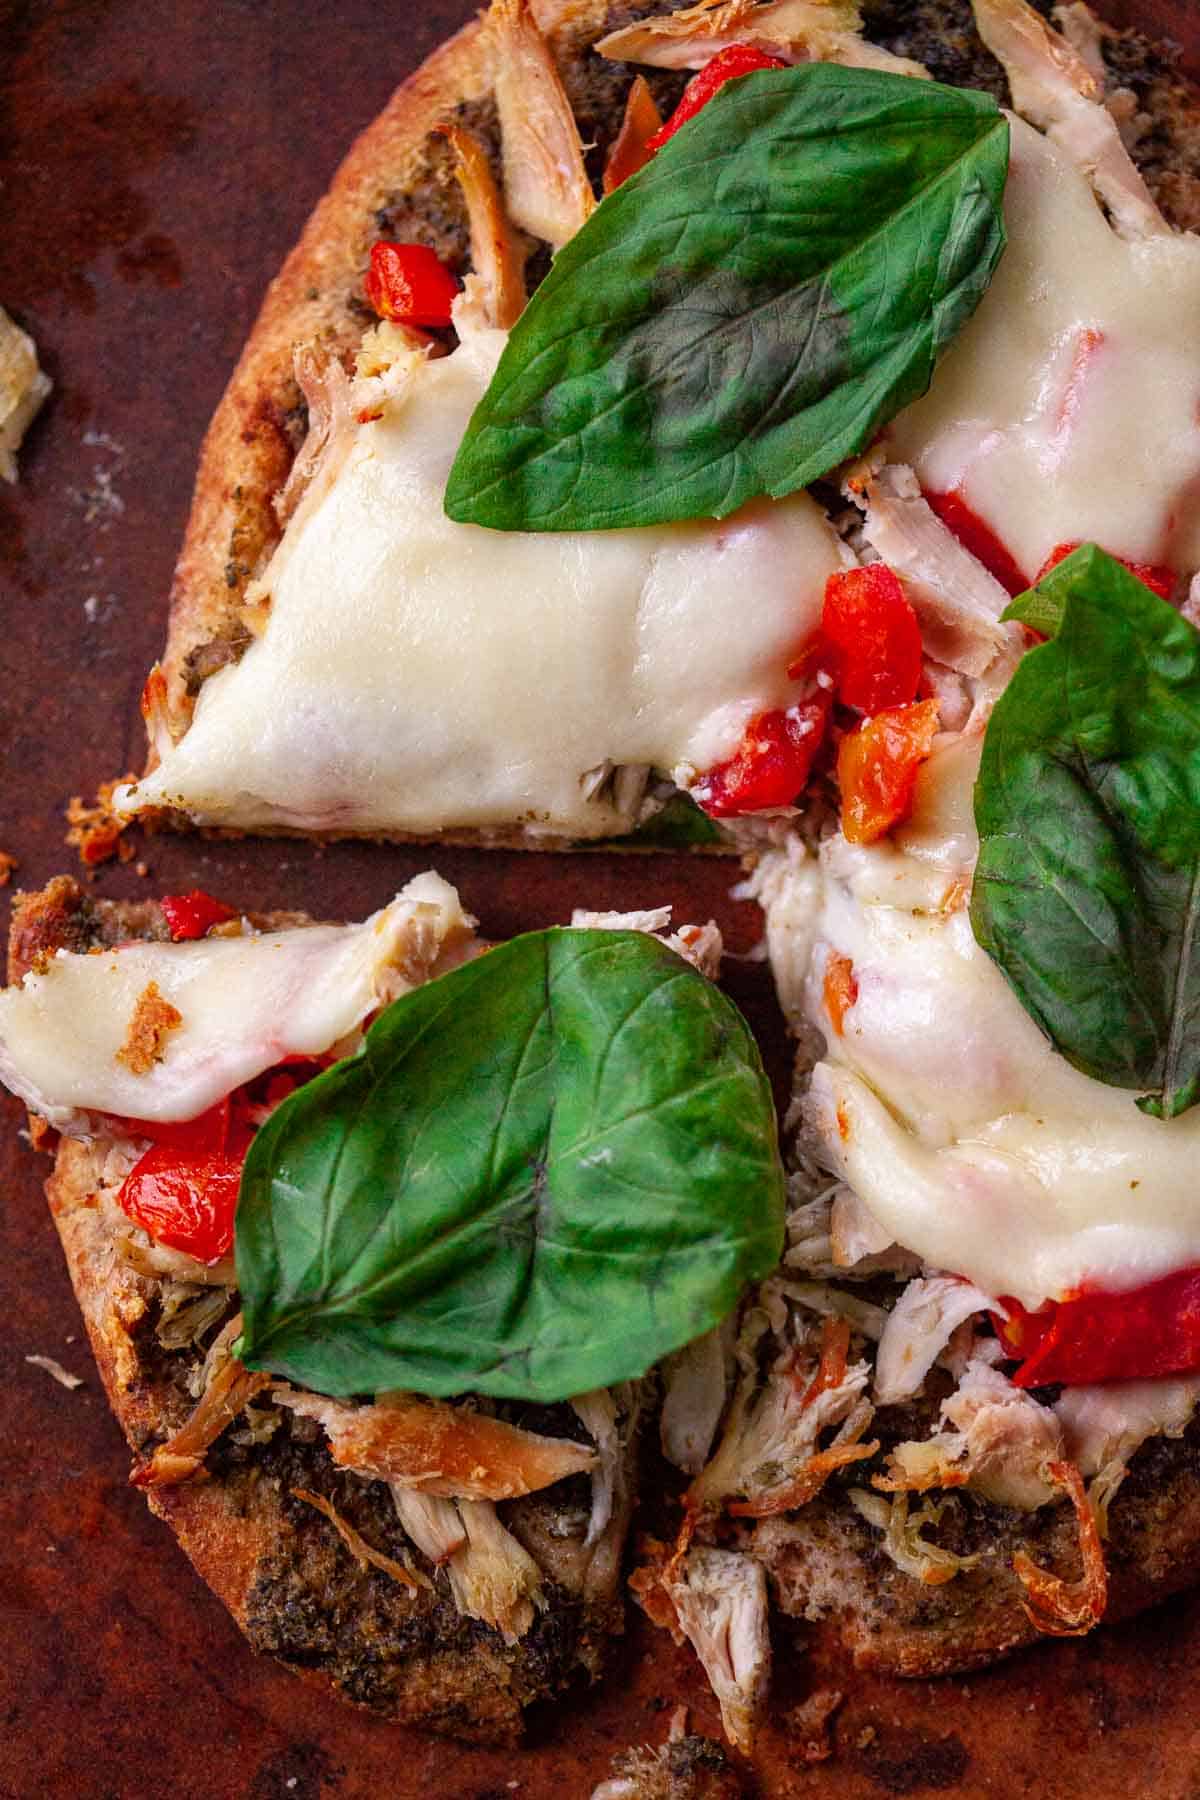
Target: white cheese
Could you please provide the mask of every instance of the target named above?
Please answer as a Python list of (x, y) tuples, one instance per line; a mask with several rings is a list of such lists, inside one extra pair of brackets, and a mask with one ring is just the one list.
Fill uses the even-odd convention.
[[(1013, 1296), (1031, 1308), (1087, 1282), (1118, 1292), (1200, 1261), (1200, 1109), (1164, 1123), (1138, 1111), (1133, 1093), (1090, 1080), (1054, 1051), (974, 937), (964, 901), (977, 848), (970, 825), (970, 802), (979, 738), (948, 744), (924, 766), (913, 822), (889, 842), (855, 848), (837, 834), (799, 868), (778, 852), (761, 879), (776, 974), (797, 1022), (818, 1026), (828, 1045), (803, 1106), (829, 1165), (851, 1185), (886, 1232), (933, 1267), (965, 1276), (991, 1296)], [(850, 959), (858, 992), (837, 1034), (823, 1005), (823, 976), (831, 953)], [(797, 877), (816, 889), (815, 911), (805, 930), (797, 930), (790, 890)]]
[[(86, 1132), (90, 1112), (163, 1122), (193, 1118), (245, 1082), (291, 1055), (317, 1056), (332, 1048), (382, 1002), (426, 975), (441, 946), (466, 937), (470, 928), (454, 889), (431, 872), (414, 879), (390, 905), (355, 926), (321, 926), (173, 944), (135, 941), (96, 955), (60, 951), (42, 968), (0, 994), (0, 1079), (29, 1106), (62, 1130)], [(119, 1058), (141, 998), (151, 983), (181, 1021), (162, 1035), (159, 1060), (141, 1074)]]
[(895, 419), (888, 433), (890, 456), (913, 466), (927, 492), (960, 491), (967, 504), (992, 527), (1030, 579), (1059, 543), (1094, 539), (1116, 556), (1168, 564), (1189, 574), (1200, 564), (1200, 516), (1192, 498), (1200, 473), (1200, 237), (1168, 233), (1132, 243), (1117, 236), (1107, 223), (1084, 176), (1035, 129), (1013, 117), (1011, 167), (1004, 201), (1009, 241), (992, 284), (974, 317), (947, 353), (928, 395)]
[(825, 579), (848, 558), (820, 509), (805, 495), (753, 504), (726, 521), (585, 534), (509, 534), (451, 523), (441, 508), (445, 482), (460, 438), (498, 359), (504, 334), (474, 329), (453, 356), (408, 367), (379, 419), (362, 425), (314, 504), (302, 505), (260, 586), (271, 598), (266, 630), (239, 662), (205, 682), (188, 732), (151, 775), (116, 798), (125, 811), (167, 804), (219, 825), (387, 832), (520, 826), (583, 837), (605, 835), (637, 822), (607, 790), (588, 799), (582, 778), (604, 763), (707, 769), (730, 755), (752, 715), (800, 697), (785, 669), (819, 624)]

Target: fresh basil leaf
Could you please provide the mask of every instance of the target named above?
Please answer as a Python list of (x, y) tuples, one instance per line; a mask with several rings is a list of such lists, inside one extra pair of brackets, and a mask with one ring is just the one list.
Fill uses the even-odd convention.
[(794, 492), (861, 450), (884, 423), (927, 390), (936, 361), (981, 300), (1005, 243), (1001, 206), (1008, 161), (1008, 125), (989, 96), (875, 71), (812, 64), (733, 80), (642, 169), (608, 197), (557, 259), (517, 325), (458, 452), (444, 500), (450, 518), (501, 529), (586, 530), (725, 516), (754, 496)]
[(1073, 580), (1072, 574), (1058, 580), (1060, 570), (1068, 559), (1064, 559), (1064, 564), (1058, 566), (1034, 588), (1016, 597), (1001, 615), (1001, 622), (1016, 621), (1049, 638), (1056, 636), (1061, 625), (1067, 594)]
[(403, 1388), (441, 1396), (473, 1392), (552, 1401), (643, 1373), (654, 1361), (713, 1326), (732, 1309), (745, 1282), (765, 1276), (777, 1261), (783, 1237), (783, 1181), (770, 1091), (750, 1031), (731, 1002), (671, 951), (645, 934), (556, 929), (519, 938), (396, 1001), (370, 1028), (363, 1051), (295, 1092), (258, 1132), (247, 1158), (237, 1215), (236, 1256), (243, 1311), (242, 1359), (334, 1396)]
[(1065, 559), (1011, 614), (1058, 627), (1053, 640), (1025, 655), (988, 725), (974, 801), (981, 846), (970, 909), (974, 933), (1059, 1051), (1085, 1073), (1117, 1087), (1150, 1090), (1138, 1104), (1155, 1116), (1174, 1117), (1200, 1096), (1200, 634), (1171, 606), (1093, 544)]

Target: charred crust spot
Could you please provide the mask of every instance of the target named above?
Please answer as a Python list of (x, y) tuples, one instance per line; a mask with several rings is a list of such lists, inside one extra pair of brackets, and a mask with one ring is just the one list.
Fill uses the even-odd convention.
[(945, 1790), (959, 1785), (969, 1769), (971, 1757), (958, 1736), (932, 1737), (914, 1731), (891, 1727), (879, 1733), (870, 1745), (856, 1757), (860, 1770), (883, 1792), (896, 1795)]
[[(182, 668), (185, 691), (190, 698), (194, 698), (206, 680), (220, 669), (239, 660), (252, 639), (248, 629), (241, 619), (232, 619), (226, 632), (193, 646), (184, 657)], [(240, 585), (240, 580), (228, 581), (231, 587)]]
[(80, 954), (111, 947), (132, 937), (165, 942), (170, 936), (157, 901), (115, 902), (94, 899), (72, 876), (58, 876), (37, 894), (18, 893), (14, 898), (8, 961), (8, 981), (14, 984), (60, 949)]

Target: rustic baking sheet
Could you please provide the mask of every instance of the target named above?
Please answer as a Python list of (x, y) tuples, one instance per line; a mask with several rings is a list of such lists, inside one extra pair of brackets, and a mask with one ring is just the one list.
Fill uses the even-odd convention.
[[(141, 761), (138, 688), (163, 636), (165, 600), (201, 435), (268, 281), (354, 134), (380, 109), (392, 86), (472, 11), (469, 2), (178, 0), (157, 8), (132, 0), (4, 0), (0, 15), (0, 298), (36, 336), (57, 388), (25, 449), (21, 487), (0, 491), (0, 848), (19, 857), (18, 885), (37, 886), (74, 861), (62, 843), (66, 800)], [(256, 1659), (126, 1481), (129, 1459), (94, 1377), (31, 1152), (17, 1138), (22, 1109), (0, 1102), (0, 1796), (282, 1800), (392, 1796), (399, 1800), (569, 1800), (587, 1795), (622, 1744), (663, 1739), (670, 1706), (685, 1698), (700, 1726), (716, 1730), (715, 1710), (690, 1657), (634, 1619), (608, 1684), (534, 1720), (526, 1752), (474, 1750), (385, 1726), (311, 1693), (276, 1665)], [(822, 1665), (779, 1631), (776, 1717), (763, 1744), (758, 1779), (763, 1796), (995, 1795), (1200, 1797), (1200, 1717), (1195, 1698), (1200, 1605), (1180, 1600), (1125, 1628), (1039, 1649), (992, 1674), (942, 1683), (890, 1684)], [(674, 903), (682, 914), (719, 917), (736, 952), (753, 947), (756, 913), (727, 897), (734, 871), (724, 862), (445, 853), (436, 859), (495, 936), (569, 916), (571, 907)], [(134, 864), (103, 869), (95, 891), (115, 897), (201, 885), (247, 902), (353, 916), (381, 903), (430, 859), (421, 850), (157, 840), (144, 844), (145, 875)], [(833, 1761), (808, 1769), (787, 1732), (787, 1708), (830, 1681), (844, 1689)], [(781, 1033), (761, 964), (734, 962), (730, 984), (783, 1065)], [(1193, 5), (1127, 3), (1112, 10), (1200, 44)], [(84, 1379), (68, 1392), (26, 1358), (49, 1354)]]

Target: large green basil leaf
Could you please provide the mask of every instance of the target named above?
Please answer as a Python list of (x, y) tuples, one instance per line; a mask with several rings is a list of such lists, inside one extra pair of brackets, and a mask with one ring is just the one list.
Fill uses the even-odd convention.
[(503, 529), (576, 530), (634, 526), (729, 513), (754, 496), (792, 493), (862, 449), (884, 423), (928, 388), (937, 358), (971, 315), (987, 287), (1005, 241), (1001, 205), (1008, 160), (1008, 125), (989, 96), (874, 71), (813, 64), (733, 80), (639, 172), (608, 197), (558, 257), (516, 327), (456, 457), (444, 503), (450, 518)]
[(976, 938), (1002, 969), (1024, 1006), (1068, 1059), (1087, 1074), (1118, 1087), (1147, 1090), (1138, 1105), (1156, 1116), (1175, 1117), (1200, 1097), (1200, 633), (1106, 553), (1089, 544), (1063, 561), (1032, 594), (1018, 598), (1008, 614), (1057, 635), (1025, 656), (989, 721), (974, 802), (981, 845), (970, 912)]
[(779, 1259), (783, 1230), (783, 1182), (771, 1096), (751, 1033), (732, 1003), (673, 952), (645, 934), (553, 929), (519, 938), (396, 1001), (372, 1026), (361, 1055), (337, 1065), (292, 1096), (257, 1134), (247, 1159), (237, 1216), (236, 1257), (244, 1320), (240, 1357), (332, 1396), (405, 1388), (441, 1396), (474, 1392), (551, 1401), (642, 1373), (657, 1359), (709, 1329), (733, 1308), (744, 1282), (765, 1276)]

